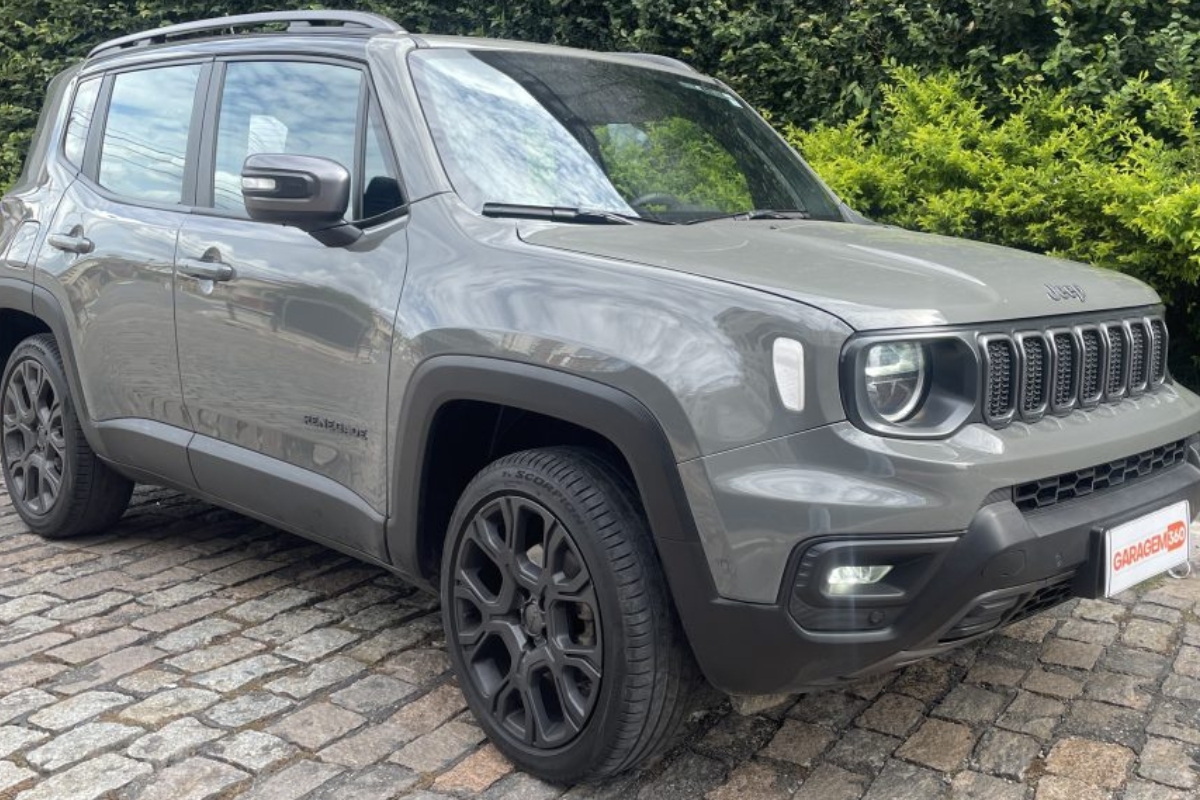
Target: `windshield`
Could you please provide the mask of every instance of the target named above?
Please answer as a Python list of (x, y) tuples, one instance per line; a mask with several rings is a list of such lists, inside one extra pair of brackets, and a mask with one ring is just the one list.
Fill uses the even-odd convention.
[(457, 193), (478, 212), (488, 203), (577, 208), (675, 222), (691, 222), (759, 209), (806, 212), (815, 219), (841, 220), (834, 202), (802, 162), (740, 99), (714, 83), (665, 71), (573, 56), (513, 51), (444, 49), (413, 52), (411, 64), (416, 87), (440, 156)]

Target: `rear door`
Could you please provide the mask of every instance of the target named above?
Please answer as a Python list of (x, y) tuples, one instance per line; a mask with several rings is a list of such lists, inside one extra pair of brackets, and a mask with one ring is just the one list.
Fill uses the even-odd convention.
[[(194, 61), (113, 72), (81, 82), (78, 91), (87, 101), (76, 106), (63, 146), (63, 158), (80, 161), (81, 173), (68, 189), (51, 224), (36, 266), (36, 283), (54, 293), (66, 315), (87, 414), (98, 422), (105, 452), (117, 461), (129, 462), (186, 486), (192, 483), (184, 449), (192, 428), (183, 405), (177, 358), (172, 287), (177, 235), (193, 196), (200, 114), (211, 66), (208, 61)], [(150, 441), (175, 443), (175, 447), (149, 447)]]
[[(386, 507), (386, 393), (392, 330), (407, 261), (406, 222), (396, 166), (364, 66), (356, 62), (262, 57), (217, 61), (199, 185), (205, 209), (189, 216), (180, 233), (175, 291), (177, 327), (184, 402), (197, 434), (189, 455), (200, 488), (257, 514), (384, 558), (381, 526)], [(366, 234), (350, 248), (328, 248), (298, 229), (252, 221), (246, 214), (240, 190), (240, 171), (247, 156), (257, 153), (305, 154), (333, 159), (349, 169), (355, 178), (348, 218), (360, 220)]]

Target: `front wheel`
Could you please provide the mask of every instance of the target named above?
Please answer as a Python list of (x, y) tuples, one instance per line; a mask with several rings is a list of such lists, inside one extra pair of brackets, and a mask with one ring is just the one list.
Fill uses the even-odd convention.
[(9, 358), (0, 383), (0, 407), (3, 411), (0, 426), (0, 456), (5, 484), (16, 511), (32, 531), (46, 538), (63, 538), (101, 531), (115, 523), (127, 507), (133, 484), (100, 461), (85, 439), (70, 393), (57, 342), (48, 334), (38, 334), (19, 343)]
[(583, 448), (527, 450), (498, 460), (482, 470), (463, 493), (453, 515), (442, 567), (441, 594), (448, 649), (471, 711), (499, 749), (519, 767), (555, 783), (596, 780), (626, 769), (653, 755), (671, 740), (682, 718), (694, 670), (639, 503), (624, 479), (603, 458)]

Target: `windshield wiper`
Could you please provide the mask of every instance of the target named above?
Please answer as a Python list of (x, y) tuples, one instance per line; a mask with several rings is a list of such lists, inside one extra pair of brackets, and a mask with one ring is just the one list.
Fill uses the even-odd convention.
[(781, 210), (777, 209), (752, 209), (742, 211), (700, 218), (684, 223), (689, 225), (717, 220), (729, 219), (742, 220), (762, 220), (767, 219), (776, 220), (799, 219), (810, 219), (811, 215), (808, 211), (800, 209)]
[(589, 224), (633, 224), (633, 219), (613, 212), (578, 208), (489, 202), (483, 205), (481, 212), (484, 216), (543, 220)]

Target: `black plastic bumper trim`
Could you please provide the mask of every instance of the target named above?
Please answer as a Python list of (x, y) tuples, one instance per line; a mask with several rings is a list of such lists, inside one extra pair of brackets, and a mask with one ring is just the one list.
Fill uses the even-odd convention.
[(1069, 596), (1097, 597), (1103, 590), (1101, 560), (1093, 553), (1100, 531), (1184, 499), (1200, 510), (1200, 472), (1193, 455), (1187, 464), (1133, 484), (1025, 516), (1008, 499), (983, 507), (946, 555), (926, 585), (885, 629), (853, 632), (818, 632), (802, 629), (790, 616), (785, 604), (753, 604), (722, 599), (716, 593), (700, 543), (660, 540), (660, 553), (681, 614), (690, 619), (689, 638), (701, 669), (714, 687), (732, 694), (763, 694), (798, 691), (835, 684), (916, 661), (970, 641), (976, 634), (945, 642), (946, 634), (985, 596), (1010, 589), (1019, 594), (1068, 574), (1072, 575)]

